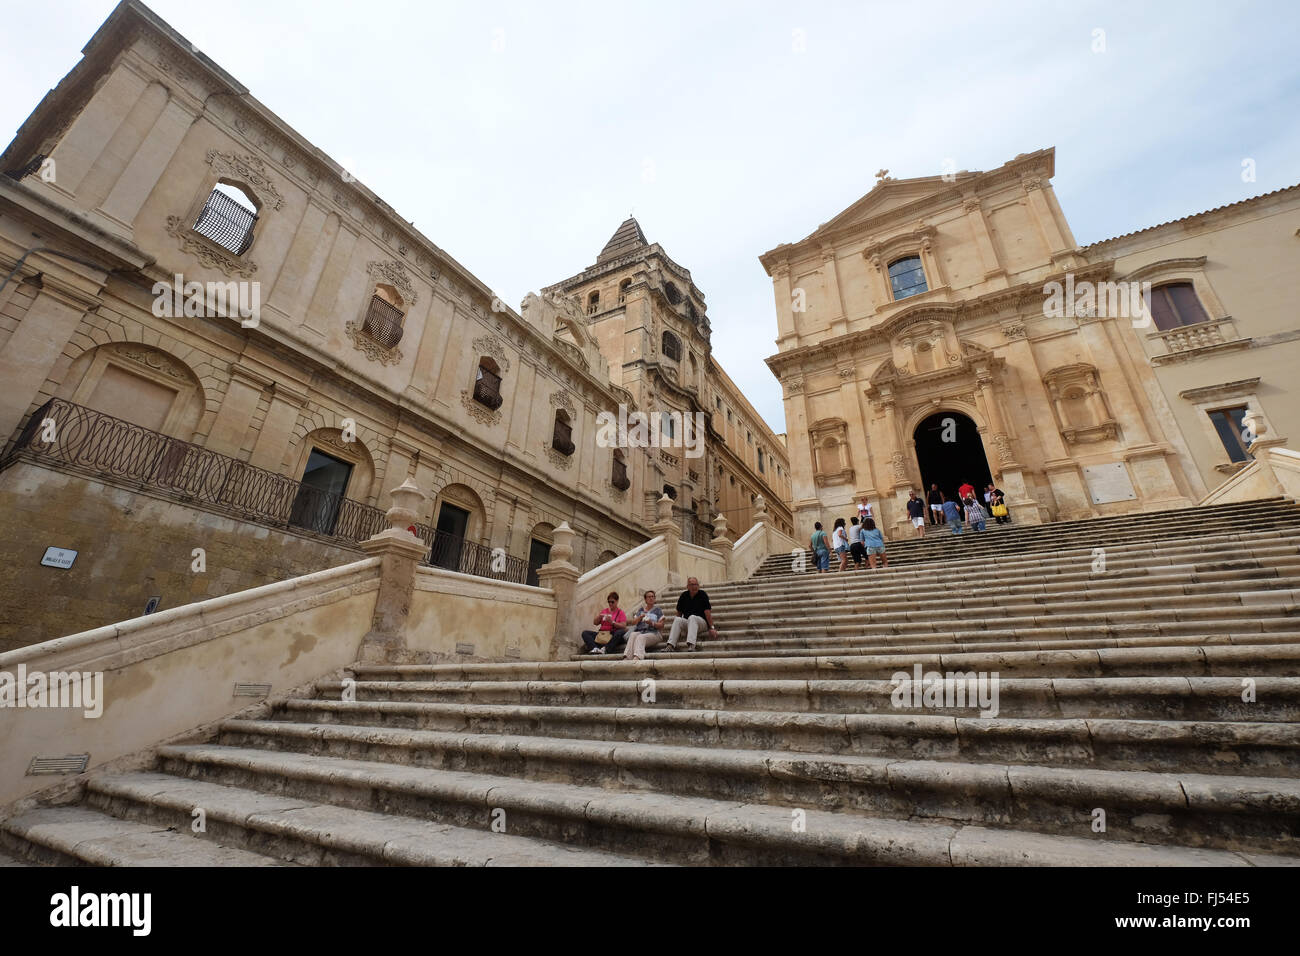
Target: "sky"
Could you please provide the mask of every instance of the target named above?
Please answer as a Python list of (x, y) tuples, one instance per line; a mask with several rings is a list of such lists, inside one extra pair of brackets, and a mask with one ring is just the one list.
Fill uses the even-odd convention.
[[(896, 178), (995, 168), (1020, 153), (1056, 147), (1054, 187), (1079, 244), (1094, 242), (1300, 182), (1300, 2), (1227, 2), (787, 3), (659, 0), (647, 3), (247, 0), (153, 0), (150, 7), (297, 131), (340, 163), (509, 303), (585, 269), (630, 212), (706, 295), (714, 355), (776, 432), (785, 431), (781, 390), (762, 360), (775, 352), (776, 324), (772, 285), (756, 257), (783, 242), (797, 242), (871, 190), (880, 167)], [(0, 39), (0, 133), (6, 141), (80, 56), (80, 50), (113, 8), (106, 0), (5, 1)]]

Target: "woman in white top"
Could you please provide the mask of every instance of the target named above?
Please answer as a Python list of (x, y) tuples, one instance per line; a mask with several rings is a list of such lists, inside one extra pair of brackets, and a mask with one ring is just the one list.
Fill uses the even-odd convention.
[(841, 518), (836, 518), (832, 538), (832, 546), (835, 552), (839, 557), (839, 571), (845, 571), (849, 554), (849, 543), (845, 526), (845, 520)]

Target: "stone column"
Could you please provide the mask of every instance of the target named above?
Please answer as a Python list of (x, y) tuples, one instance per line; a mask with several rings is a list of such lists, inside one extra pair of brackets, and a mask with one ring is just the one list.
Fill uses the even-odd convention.
[(1024, 477), (1022, 465), (1017, 459), (1009, 437), (1006, 433), (992, 370), (977, 368), (977, 401), (982, 408), (987, 422), (992, 448), (985, 446), (986, 455), (992, 455), (992, 470), (997, 476), (997, 483), (1006, 494), (1006, 503), (1009, 509), (1014, 509), (1014, 520), (1020, 524), (1041, 524), (1043, 519), (1043, 513), (1037, 501), (1030, 496)]
[(386, 513), (390, 527), (361, 543), (360, 547), (367, 555), (380, 558), (380, 583), (370, 629), (363, 638), (358, 656), (361, 661), (396, 662), (401, 660), (406, 649), (406, 634), (414, 588), (415, 572), (427, 549), (424, 543), (407, 529), (416, 522), (425, 494), (408, 478), (402, 486), (390, 491), (394, 504)]
[(673, 517), (673, 500), (665, 493), (657, 501), (658, 519), (649, 529), (654, 536), (664, 535), (667, 550), (668, 568), (667, 588), (671, 589), (676, 586), (679, 567), (679, 546), (681, 538), (681, 528)]
[(724, 580), (730, 580), (732, 576), (733, 543), (727, 536), (727, 521), (723, 512), (718, 512), (713, 520), (714, 536), (710, 542), (710, 547), (724, 558)]
[(788, 263), (779, 263), (773, 267), (774, 293), (778, 327), (777, 350), (798, 347), (798, 335), (793, 308), (793, 302)]
[(566, 520), (554, 529), (549, 562), (538, 569), (539, 586), (553, 591), (556, 601), (556, 622), (548, 656), (552, 660), (560, 660), (567, 648), (574, 651), (579, 640), (580, 629), (576, 604), (576, 584), (582, 572), (572, 563), (574, 533)]
[(823, 263), (827, 300), (832, 313), (829, 322), (829, 335), (833, 337), (845, 334), (847, 330), (847, 322), (837, 273), (835, 249), (826, 245), (820, 250)]

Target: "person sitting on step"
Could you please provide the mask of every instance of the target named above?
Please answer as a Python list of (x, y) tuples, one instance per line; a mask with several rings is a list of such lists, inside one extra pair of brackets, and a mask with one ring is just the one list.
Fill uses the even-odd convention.
[(884, 568), (888, 566), (888, 560), (885, 550), (885, 544), (882, 532), (876, 528), (875, 522), (871, 519), (866, 519), (863, 523), (863, 529), (861, 536), (870, 569), (875, 569), (878, 556)]
[(707, 593), (700, 589), (698, 579), (690, 576), (687, 583), (687, 590), (680, 595), (676, 607), (677, 616), (673, 622), (665, 651), (675, 652), (683, 629), (687, 634), (687, 651), (695, 651), (697, 647), (697, 638), (699, 630), (706, 625), (708, 634), (712, 637), (716, 637), (717, 631), (712, 621), (711, 606)]
[(596, 613), (592, 624), (599, 626), (597, 630), (584, 630), (581, 634), (585, 653), (602, 654), (615, 651), (622, 648), (626, 629), (627, 619), (626, 612), (619, 607), (619, 594), (611, 591), (607, 597), (607, 607)]
[(661, 632), (664, 625), (663, 609), (656, 605), (657, 594), (654, 590), (646, 590), (643, 596), (643, 604), (629, 621), (630, 629), (627, 633), (627, 647), (624, 655), (625, 659), (644, 660), (646, 649), (658, 646), (662, 638)]

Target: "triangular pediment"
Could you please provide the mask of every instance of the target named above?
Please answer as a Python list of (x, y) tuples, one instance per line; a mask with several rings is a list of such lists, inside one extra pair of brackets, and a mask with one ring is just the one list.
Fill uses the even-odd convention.
[(815, 231), (813, 236), (849, 228), (858, 223), (877, 219), (891, 212), (949, 190), (966, 179), (972, 178), (978, 174), (962, 172), (952, 181), (945, 181), (942, 176), (925, 177), (901, 180), (887, 179), (879, 183), (863, 197)]

